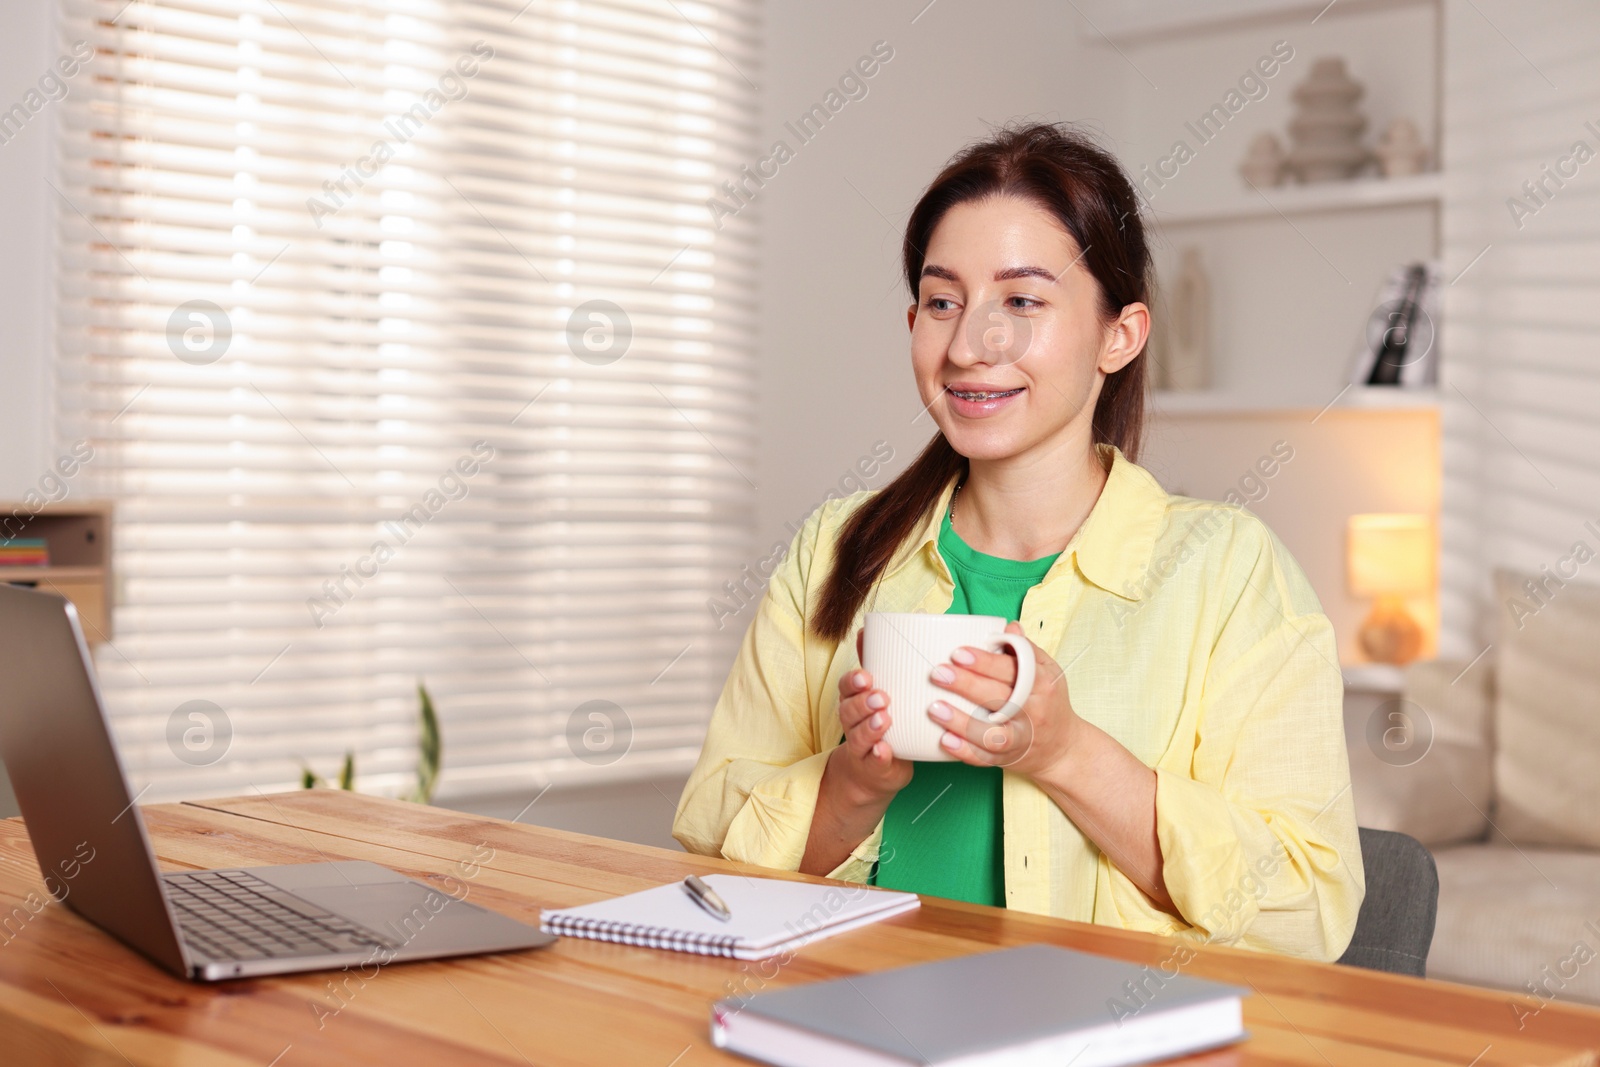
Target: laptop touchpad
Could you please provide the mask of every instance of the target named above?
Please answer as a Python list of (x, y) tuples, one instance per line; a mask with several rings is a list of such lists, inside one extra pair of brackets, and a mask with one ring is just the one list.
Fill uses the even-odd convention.
[(331, 885), (296, 889), (296, 895), (385, 937), (410, 945), (424, 944), (432, 939), (427, 935), (443, 925), (450, 925), (460, 912), (476, 912), (441, 891), (408, 881), (371, 885)]

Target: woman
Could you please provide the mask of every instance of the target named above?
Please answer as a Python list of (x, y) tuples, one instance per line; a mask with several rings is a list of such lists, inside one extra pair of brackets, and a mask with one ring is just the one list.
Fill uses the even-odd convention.
[[(933, 182), (909, 217), (903, 249), (913, 370), (922, 400), (941, 431), (907, 470), (883, 489), (825, 503), (806, 521), (768, 587), (712, 716), (703, 751), (680, 800), (673, 833), (687, 849), (749, 863), (1326, 960), (1338, 958), (1350, 940), (1364, 887), (1342, 727), (1342, 683), (1331, 627), (1299, 566), (1261, 520), (1238, 506), (1168, 495), (1136, 461), (1142, 436), (1150, 260), (1132, 186), (1112, 157), (1066, 126), (1010, 128), (960, 153)], [(1000, 614), (1034, 644), (1039, 674), (1020, 715), (991, 727), (948, 705), (896, 708), (860, 666), (860, 624), (865, 611)], [(937, 684), (991, 711), (1005, 703), (1016, 669), (1011, 656), (964, 648), (933, 672)], [(941, 724), (951, 763), (898, 760), (884, 738), (892, 716), (924, 714)]]

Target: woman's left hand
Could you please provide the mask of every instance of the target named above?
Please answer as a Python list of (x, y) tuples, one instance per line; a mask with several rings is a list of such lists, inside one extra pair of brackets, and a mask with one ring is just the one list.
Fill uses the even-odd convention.
[[(933, 721), (946, 728), (940, 742), (947, 752), (965, 763), (982, 766), (999, 765), (1037, 780), (1046, 779), (1064, 762), (1083, 723), (1072, 707), (1064, 671), (1048, 654), (1031, 642), (1036, 665), (1034, 686), (1019, 712), (1005, 724), (994, 724), (972, 717), (948, 702), (937, 701), (926, 711)], [(989, 711), (999, 710), (1009, 698), (1017, 677), (1017, 662), (1012, 655), (965, 646), (952, 654), (952, 662), (939, 665), (931, 676), (935, 684)], [(1006, 632), (1024, 636), (1022, 627), (1016, 621), (1006, 626)]]

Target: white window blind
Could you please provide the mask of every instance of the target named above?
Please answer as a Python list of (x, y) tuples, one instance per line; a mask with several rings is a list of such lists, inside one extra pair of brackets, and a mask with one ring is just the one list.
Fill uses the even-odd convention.
[(1592, 161), (1600, 136), (1592, 103), (1600, 92), (1600, 66), (1570, 42), (1600, 38), (1600, 8), (1577, 0), (1529, 6), (1451, 1), (1445, 5), (1444, 170), (1446, 185), (1443, 226), (1446, 273), (1441, 336), (1443, 485), (1440, 576), (1441, 654), (1471, 661), (1497, 640), (1501, 614), (1509, 609), (1496, 598), (1490, 575), (1499, 566), (1532, 576), (1543, 590), (1522, 600), (1524, 609), (1537, 609), (1569, 583), (1600, 584), (1595, 526), (1600, 525), (1600, 362), (1595, 357), (1600, 308), (1595, 296), (1600, 271), (1600, 163)]
[(755, 3), (742, 0), (62, 0), (62, 51), (81, 39), (94, 48), (59, 106), (59, 421), (65, 441), (88, 439), (96, 450), (73, 489), (113, 499), (119, 603), (96, 662), (125, 761), (147, 799), (289, 787), (305, 762), (329, 777), (352, 749), (362, 790), (403, 792), (417, 763), (417, 681), (438, 703), (445, 749), (441, 797), (682, 769), (693, 760), (729, 658), (706, 601), (751, 552), (753, 505), (753, 251), (750, 211), (714, 225), (705, 202), (754, 155)]

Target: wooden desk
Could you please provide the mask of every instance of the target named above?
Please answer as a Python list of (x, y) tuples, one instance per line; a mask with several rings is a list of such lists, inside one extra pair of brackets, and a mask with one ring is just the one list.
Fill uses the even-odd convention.
[[(929, 899), (918, 912), (811, 945), (772, 977), (757, 964), (573, 939), (523, 953), (201, 986), (175, 979), (55, 903), (0, 932), (0, 1061), (6, 1064), (159, 1065), (221, 1064), (254, 1067), (441, 1064), (678, 1067), (747, 1062), (712, 1048), (708, 1039), (709, 1004), (733, 990), (777, 987), (1033, 941), (1045, 941), (1156, 965), (1172, 956), (1173, 944), (1149, 935)], [(451, 876), (467, 883), (469, 900), (535, 923), (541, 906), (570, 906), (733, 865), (674, 852), (321, 789), (305, 793), (156, 806), (144, 810), (162, 865), (168, 869), (285, 863), (347, 858), (373, 860), (447, 888)], [(1253, 987), (1245, 1005), (1249, 1043), (1187, 1060), (1196, 1064), (1397, 1067), (1595, 1064), (1600, 1043), (1600, 1010), (1552, 1002), (1518, 1028), (1513, 995), (1220, 948), (1200, 948), (1183, 971)], [(20, 820), (0, 822), (0, 918), (44, 886)]]

